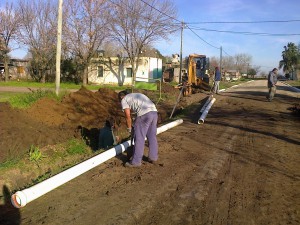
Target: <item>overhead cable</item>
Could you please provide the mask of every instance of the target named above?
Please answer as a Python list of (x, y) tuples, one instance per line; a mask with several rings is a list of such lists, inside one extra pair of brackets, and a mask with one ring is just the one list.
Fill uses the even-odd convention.
[(258, 33), (254, 32), (240, 31), (235, 31), (219, 30), (211, 29), (195, 27), (193, 27), (191, 28), (195, 30), (210, 31), (214, 32), (229, 33), (236, 34), (251, 35), (268, 36), (300, 36), (300, 34), (294, 33), (296, 34), (288, 34), (276, 33), (278, 34), (274, 33), (273, 34), (271, 33)]
[(297, 19), (293, 20), (278, 20), (262, 21), (209, 21), (193, 22), (187, 22), (187, 24), (218, 24), (216, 23), (223, 24), (240, 24), (259, 23), (285, 23), (296, 22), (300, 22), (300, 19)]

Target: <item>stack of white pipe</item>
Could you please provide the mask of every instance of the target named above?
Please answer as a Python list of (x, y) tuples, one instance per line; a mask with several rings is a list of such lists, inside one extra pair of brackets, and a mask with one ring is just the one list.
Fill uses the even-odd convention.
[(206, 117), (210, 109), (216, 100), (213, 96), (214, 95), (211, 95), (206, 102), (203, 107), (202, 107), (200, 111), (201, 115), (199, 119), (198, 120), (198, 124), (203, 124)]
[[(61, 185), (69, 181), (91, 169), (110, 159), (119, 154), (123, 152), (129, 147), (131, 146), (131, 141), (129, 140), (106, 151), (73, 167), (62, 172), (44, 181), (29, 188), (19, 191), (12, 195), (11, 200), (12, 204), (17, 208), (24, 207), (28, 203), (47, 193)], [(181, 118), (177, 120), (157, 128), (157, 135), (184, 122)]]

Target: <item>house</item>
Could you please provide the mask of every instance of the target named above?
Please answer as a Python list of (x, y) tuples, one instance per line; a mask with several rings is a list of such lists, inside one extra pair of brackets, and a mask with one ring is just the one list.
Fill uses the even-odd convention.
[(241, 79), (242, 76), (241, 75), (239, 71), (237, 70), (225, 70), (224, 73), (224, 80), (227, 81), (235, 81)]
[[(29, 73), (27, 69), (28, 65), (28, 60), (26, 60), (11, 58), (9, 64), (8, 63), (9, 69), (9, 79), (15, 80), (22, 79), (28, 79), (29, 75)], [(0, 63), (0, 70), (3, 75), (1, 76), (4, 76), (4, 64), (1, 60)]]
[[(133, 74), (132, 67), (128, 58), (118, 57), (106, 57), (102, 57), (94, 58), (91, 64), (88, 69), (89, 82), (96, 84), (107, 84), (128, 85), (132, 85), (132, 76)], [(138, 69), (136, 73), (136, 81), (152, 82), (156, 82), (156, 80), (161, 80), (162, 76), (162, 59), (151, 57), (140, 57), (138, 64)]]

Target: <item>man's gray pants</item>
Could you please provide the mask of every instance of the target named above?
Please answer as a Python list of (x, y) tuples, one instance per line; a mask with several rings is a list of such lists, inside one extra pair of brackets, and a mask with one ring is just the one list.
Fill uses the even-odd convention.
[(147, 137), (149, 145), (149, 152), (148, 156), (150, 160), (156, 161), (158, 158), (158, 145), (156, 136), (157, 130), (157, 123), (158, 115), (156, 111), (152, 111), (136, 118), (134, 126), (134, 143), (133, 158), (131, 162), (134, 165), (141, 165), (142, 158), (143, 158), (145, 142), (145, 138)]
[(276, 86), (271, 86), (273, 87), (269, 87), (269, 91), (268, 98), (269, 102), (270, 100), (271, 102), (274, 97), (276, 92)]
[(220, 81), (215, 81), (214, 84), (214, 93), (219, 93), (219, 87)]

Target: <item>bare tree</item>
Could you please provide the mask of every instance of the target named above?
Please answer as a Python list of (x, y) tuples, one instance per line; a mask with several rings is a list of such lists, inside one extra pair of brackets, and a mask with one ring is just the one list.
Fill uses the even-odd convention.
[[(215, 69), (215, 67), (219, 66), (219, 58), (212, 56), (214, 57), (210, 57), (209, 62), (210, 62), (209, 65), (209, 70), (211, 74)], [(222, 65), (224, 65), (223, 63), (222, 61)]]
[(137, 69), (138, 71), (138, 63), (142, 52), (145, 46), (149, 46), (160, 39), (167, 39), (170, 34), (180, 27), (175, 25), (177, 13), (172, 2), (168, 0), (110, 0), (111, 6), (110, 15), (111, 24), (110, 28), (113, 34), (110, 38), (120, 44), (126, 52), (132, 68), (132, 84), (134, 85)]
[[(246, 73), (249, 68), (249, 64), (250, 65), (252, 60), (252, 56), (244, 53), (240, 53), (242, 54), (237, 54), (234, 56), (226, 56), (222, 58), (222, 68), (225, 70), (232, 70), (234, 69), (240, 71), (238, 72), (242, 72)], [(219, 58), (217, 57), (213, 57), (214, 61), (213, 62), (218, 62), (219, 60)], [(210, 61), (212, 62), (212, 60)]]
[(232, 56), (226, 56), (222, 58), (222, 67), (226, 70), (231, 70), (235, 68), (235, 64), (234, 59)]
[(64, 7), (66, 10), (64, 14), (65, 16), (65, 25), (63, 28), (63, 36), (66, 43), (66, 47), (68, 50), (70, 55), (74, 58), (76, 63), (83, 73), (82, 79), (84, 87), (88, 82), (88, 68), (90, 64), (92, 59), (103, 44), (104, 40), (109, 36), (107, 27), (108, 19), (107, 14), (109, 10), (105, 0), (68, 0), (64, 2)]
[(236, 67), (236, 71), (237, 69), (238, 71), (246, 73), (249, 66), (247, 66), (251, 63), (252, 59), (252, 56), (244, 53), (240, 54), (236, 54), (234, 57)]
[[(231, 70), (236, 68), (235, 66), (235, 62), (233, 57), (231, 56), (225, 56), (223, 57), (222, 58), (222, 71)], [(215, 67), (219, 65), (220, 59), (219, 57), (211, 57), (210, 62), (210, 70), (213, 71), (214, 71)]]
[(57, 6), (50, 1), (44, 0), (33, 1), (29, 0), (19, 0), (19, 14), (22, 15), (22, 27), (20, 31), (21, 42), (28, 47), (30, 53), (32, 57), (31, 65), (35, 74), (40, 81), (44, 83), (46, 80), (46, 75), (48, 70), (54, 67), (55, 63), (56, 43), (56, 35), (55, 35), (57, 28)]
[(9, 54), (11, 52), (13, 43), (17, 41), (17, 37), (16, 34), (19, 28), (20, 24), (20, 16), (15, 11), (13, 7), (13, 3), (8, 4), (7, 2), (5, 6), (1, 11), (0, 9), (0, 57), (3, 61), (4, 62), (5, 74), (5, 81), (8, 81), (9, 75), (9, 68), (8, 64), (10, 59)]

